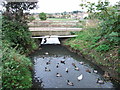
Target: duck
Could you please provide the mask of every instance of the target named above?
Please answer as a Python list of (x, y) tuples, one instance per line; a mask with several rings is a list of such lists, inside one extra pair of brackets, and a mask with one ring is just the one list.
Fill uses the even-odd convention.
[(97, 81), (97, 83), (102, 84), (104, 84), (104, 81), (98, 78)]
[(67, 81), (67, 85), (74, 86), (74, 84), (68, 80)]
[(65, 71), (68, 73), (68, 69), (67, 67)]
[(77, 71), (81, 70), (77, 67), (73, 68)]
[(62, 58), (65, 59), (67, 57), (65, 56)]
[(46, 67), (45, 66), (45, 71), (52, 71)]
[(78, 81), (82, 80), (83, 78), (83, 74), (82, 74), (77, 77)]
[(76, 67), (75, 63), (72, 63), (73, 66)]
[(62, 75), (58, 73), (56, 73), (56, 77), (62, 77)]
[(45, 51), (45, 55), (48, 55), (50, 53), (46, 52)]
[(92, 72), (88, 69), (87, 68), (86, 72), (90, 73)]
[(61, 60), (61, 63), (65, 64), (65, 60)]
[(82, 65), (85, 63), (81, 61), (81, 62), (78, 63)]
[(56, 67), (57, 69), (59, 66), (59, 64), (57, 64)]
[(93, 70), (94, 73), (98, 73), (98, 71), (97, 70)]
[(110, 76), (108, 72), (106, 71), (105, 70), (103, 77), (106, 78), (110, 78)]
[(46, 62), (47, 65), (50, 64), (50, 60)]

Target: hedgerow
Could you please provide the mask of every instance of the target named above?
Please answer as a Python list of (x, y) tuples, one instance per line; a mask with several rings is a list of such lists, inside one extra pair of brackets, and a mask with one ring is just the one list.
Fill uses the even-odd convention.
[(24, 55), (19, 54), (19, 52), (15, 50), (16, 49), (11, 47), (9, 42), (5, 40), (4, 40), (2, 44), (2, 65), (3, 69), (2, 70), (2, 89), (15, 89), (20, 88), (18, 89), (26, 88), (30, 88), (32, 85), (32, 80), (31, 75), (30, 68), (32, 65), (32, 64), (29, 58), (28, 58)]

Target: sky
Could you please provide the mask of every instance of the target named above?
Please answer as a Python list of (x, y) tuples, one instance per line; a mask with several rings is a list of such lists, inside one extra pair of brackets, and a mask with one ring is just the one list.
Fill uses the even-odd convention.
[[(38, 3), (38, 7), (40, 8), (33, 10), (29, 11), (32, 13), (41, 13), (39, 12), (51, 13), (64, 12), (65, 11), (69, 12), (79, 10), (77, 11), (82, 11), (81, 7), (79, 6), (82, 2), (83, 1), (96, 2), (99, 0), (38, 0), (39, 2)], [(108, 0), (112, 3), (110, 4), (115, 4), (116, 2), (120, 1), (120, 0)], [(0, 0), (0, 4), (2, 1), (3, 0)], [(0, 5), (0, 10), (2, 8)]]
[[(38, 0), (39, 2), (38, 3), (38, 7), (40, 7), (36, 10), (32, 10), (31, 12), (38, 12), (36, 13), (42, 12), (49, 13), (62, 12), (67, 11), (68, 12), (77, 10), (81, 11), (82, 10), (80, 6), (78, 5), (80, 5), (82, 1), (89, 1), (92, 2), (90, 1), (95, 2), (99, 1), (97, 0)], [(119, 1), (120, 1), (120, 0), (108, 0), (112, 3), (110, 4), (114, 4)]]

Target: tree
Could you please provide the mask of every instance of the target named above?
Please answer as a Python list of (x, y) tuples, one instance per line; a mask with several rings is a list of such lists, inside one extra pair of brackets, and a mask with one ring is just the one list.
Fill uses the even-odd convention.
[(120, 40), (119, 36), (120, 24), (120, 14), (118, 13), (119, 11), (120, 2), (119, 1), (116, 5), (112, 6), (109, 6), (109, 3), (111, 2), (106, 1), (104, 2), (100, 1), (96, 4), (97, 3), (92, 3), (88, 2), (84, 4), (79, 5), (83, 8), (87, 8), (88, 12), (93, 15), (92, 16), (92, 17), (97, 19), (101, 21), (101, 23), (99, 25), (99, 30), (101, 31), (100, 35), (101, 33), (101, 36), (108, 40), (111, 44), (115, 44), (118, 45), (118, 43)]
[(33, 48), (33, 43), (34, 41), (30, 38), (31, 36), (31, 32), (30, 34), (29, 28), (27, 24), (27, 19), (25, 17), (26, 14), (22, 12), (25, 10), (30, 10), (36, 7), (37, 5), (37, 0), (34, 0), (34, 2), (31, 0), (25, 1), (27, 0), (19, 0), (23, 2), (12, 2), (14, 1), (18, 1), (16, 0), (7, 0), (7, 3), (4, 3), (4, 5), (6, 9), (6, 10), (3, 14), (2, 32), (3, 36), (2, 38), (7, 40), (11, 42), (11, 43), (15, 43), (12, 46), (13, 48), (17, 46), (18, 44), (18, 49), (21, 49), (21, 52), (26, 53), (32, 50)]
[(23, 11), (28, 10), (30, 10), (36, 8), (37, 4), (38, 1), (36, 0), (32, 1), (34, 0), (26, 0), (28, 1), (24, 0), (19, 0), (21, 1), (14, 0), (16, 1), (12, 0), (6, 0), (7, 3), (5, 5), (5, 2), (3, 6), (6, 8), (6, 12), (4, 13), (5, 17), (6, 15), (8, 19), (11, 20), (24, 21), (25, 21), (25, 13), (23, 13)]
[(43, 12), (39, 14), (39, 18), (42, 20), (46, 20), (47, 18), (46, 14)]

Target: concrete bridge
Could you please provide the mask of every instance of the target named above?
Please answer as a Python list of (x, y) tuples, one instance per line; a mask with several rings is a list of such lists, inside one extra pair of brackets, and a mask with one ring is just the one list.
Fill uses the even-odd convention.
[(80, 31), (83, 29), (81, 28), (76, 28), (76, 27), (78, 23), (78, 21), (74, 20), (76, 21), (47, 21), (49, 20), (45, 21), (36, 20), (28, 24), (30, 28), (28, 29), (32, 32), (32, 36), (39, 36), (54, 35), (61, 35), (59, 36), (63, 35), (61, 36), (70, 35), (71, 35), (71, 32), (75, 32)]
[(41, 44), (60, 44), (59, 38), (64, 38), (68, 37), (66, 38), (71, 37), (75, 37), (78, 35), (71, 35), (72, 32), (77, 32), (82, 30), (82, 28), (76, 28), (77, 24), (77, 22), (75, 21), (35, 21), (28, 24), (30, 26), (29, 29), (32, 33), (32, 38), (42, 38), (42, 40)]
[(82, 28), (69, 28), (55, 27), (31, 27), (28, 29), (32, 32), (32, 36), (40, 36), (53, 35), (61, 35), (59, 36), (71, 35), (71, 32), (77, 32), (82, 30)]

